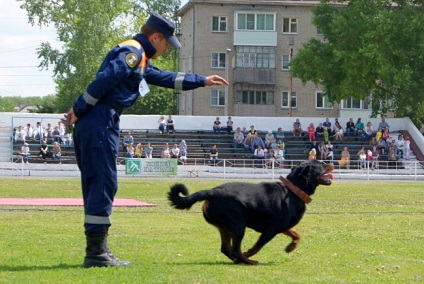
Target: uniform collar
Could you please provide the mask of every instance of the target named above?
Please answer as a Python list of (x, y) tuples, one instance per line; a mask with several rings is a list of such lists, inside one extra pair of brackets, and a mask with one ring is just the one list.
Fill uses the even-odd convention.
[(147, 57), (148, 58), (152, 58), (156, 52), (156, 50), (145, 35), (141, 34), (136, 34), (133, 38), (141, 44), (145, 53)]

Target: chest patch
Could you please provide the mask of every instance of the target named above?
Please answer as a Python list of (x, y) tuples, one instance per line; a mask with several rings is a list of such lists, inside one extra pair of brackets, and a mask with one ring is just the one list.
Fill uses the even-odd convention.
[(138, 60), (138, 56), (134, 53), (130, 53), (126, 55), (125, 60), (126, 64), (131, 68), (132, 68), (137, 64)]

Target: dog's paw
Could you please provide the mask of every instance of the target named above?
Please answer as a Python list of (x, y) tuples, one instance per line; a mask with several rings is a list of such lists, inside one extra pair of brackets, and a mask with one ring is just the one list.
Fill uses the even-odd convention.
[(288, 253), (289, 253), (296, 249), (297, 244), (292, 242), (292, 243), (289, 244), (286, 248), (285, 250), (287, 254)]

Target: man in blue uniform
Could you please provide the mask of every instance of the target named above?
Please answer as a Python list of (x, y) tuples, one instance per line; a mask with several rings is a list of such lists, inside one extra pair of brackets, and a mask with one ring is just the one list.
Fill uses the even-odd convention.
[(124, 108), (132, 106), (138, 96), (148, 88), (145, 83), (182, 90), (190, 90), (200, 87), (216, 85), (229, 85), (226, 80), (217, 75), (205, 76), (164, 71), (150, 65), (149, 59), (155, 59), (167, 51), (169, 44), (176, 48), (182, 46), (174, 35), (175, 25), (170, 21), (153, 12), (142, 27), (140, 33), (111, 49), (102, 63), (94, 79), (87, 87), (84, 93), (77, 97), (73, 106), (61, 121), (69, 125), (74, 125), (74, 140), (75, 152), (78, 166), (81, 172), (81, 178), (85, 217), (84, 224), (87, 243), (83, 267), (128, 266), (130, 262), (117, 259), (110, 251), (107, 244), (108, 230), (111, 224), (110, 218), (113, 200), (117, 190), (117, 174), (116, 161), (119, 145), (119, 118)]

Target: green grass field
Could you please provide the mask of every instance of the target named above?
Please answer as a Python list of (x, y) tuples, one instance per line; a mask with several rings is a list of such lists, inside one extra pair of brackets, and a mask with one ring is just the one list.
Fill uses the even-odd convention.
[[(319, 187), (297, 229), (302, 235), (302, 240), (294, 252), (288, 254), (283, 251), (290, 239), (284, 235), (276, 237), (252, 258), (261, 262), (258, 266), (237, 265), (230, 262), (220, 251), (220, 243), (218, 231), (204, 220), (198, 203), (189, 211), (175, 210), (168, 205), (166, 193), (174, 182), (184, 182), (192, 192), (213, 187), (229, 180), (175, 179), (127, 179), (123, 178), (116, 198), (131, 198), (156, 204), (154, 208), (115, 208), (112, 217), (113, 225), (110, 230), (109, 247), (119, 258), (132, 261), (129, 268), (97, 268), (85, 269), (81, 267), (85, 251), (85, 238), (83, 232), (83, 207), (56, 207), (0, 206), (0, 283), (424, 283), (424, 189), (421, 182), (371, 181), (335, 181), (331, 187)], [(55, 198), (80, 198), (79, 179), (17, 178), (3, 178), (0, 184), (0, 198)], [(242, 246), (247, 249), (257, 240), (258, 233), (248, 229)]]

